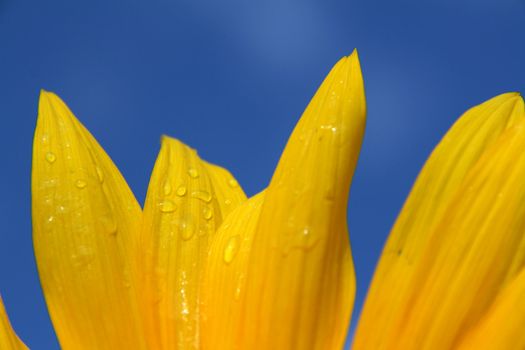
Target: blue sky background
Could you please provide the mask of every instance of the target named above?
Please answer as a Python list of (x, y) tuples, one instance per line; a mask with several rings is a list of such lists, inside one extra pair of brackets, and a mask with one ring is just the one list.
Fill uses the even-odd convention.
[(0, 289), (14, 327), (32, 349), (58, 349), (40, 288), (31, 242), (30, 183), (31, 148), (40, 87), (58, 93), (96, 137), (121, 170), (141, 203), (159, 146), (159, 136), (165, 133), (191, 144), (206, 159), (227, 167), (235, 174), (249, 195), (265, 188), (291, 130), (326, 73), (339, 58), (358, 47), (364, 73), (369, 111), (367, 131), (350, 199), (349, 221), (358, 281), (356, 307), (359, 311), (383, 243), (422, 164), (442, 135), (465, 109), (505, 91), (525, 90), (525, 0), (384, 0), (326, 1), (272, 0), (262, 2), (233, 0), (213, 1), (184, 0), (114, 1), (0, 0), (0, 118), (1, 122), (0, 223)]

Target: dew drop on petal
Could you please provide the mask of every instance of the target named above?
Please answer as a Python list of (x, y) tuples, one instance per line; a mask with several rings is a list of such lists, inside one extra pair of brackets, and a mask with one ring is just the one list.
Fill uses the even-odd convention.
[(203, 210), (203, 216), (206, 220), (210, 220), (213, 216), (213, 210), (211, 208), (207, 207), (206, 206)]
[(159, 205), (160, 211), (163, 213), (170, 213), (175, 211), (176, 210), (176, 206), (174, 202), (170, 200), (165, 200), (159, 203)]
[(55, 222), (56, 221), (54, 216), (53, 215), (49, 215), (45, 220), (44, 224), (47, 231), (51, 231)]
[(212, 198), (212, 196), (209, 192), (203, 191), (195, 191), (191, 193), (191, 195), (192, 197), (203, 201), (207, 203), (211, 202)]
[(191, 223), (192, 222), (186, 221), (181, 221), (179, 225), (180, 232), (181, 236), (182, 239), (186, 241), (191, 239), (194, 235), (195, 233), (195, 229)]
[(239, 187), (237, 186), (239, 185), (236, 179), (232, 178), (228, 181), (229, 186), (233, 188)]
[(54, 163), (56, 160), (56, 155), (52, 152), (47, 152), (45, 156), (46, 161), (49, 163)]
[(171, 194), (172, 188), (170, 183), (168, 182), (170, 181), (166, 181), (164, 184), (163, 188), (163, 192), (165, 196), (167, 196)]
[(233, 260), (237, 254), (239, 249), (240, 243), (240, 235), (236, 235), (229, 238), (224, 249), (223, 259), (226, 264), (230, 264)]
[(177, 188), (176, 194), (181, 197), (185, 195), (187, 191), (186, 187), (182, 185)]
[(86, 181), (80, 179), (75, 182), (75, 186), (80, 189), (82, 189), (86, 187), (87, 185)]
[(199, 177), (199, 174), (197, 170), (193, 168), (189, 168), (188, 170), (188, 174), (191, 178), (195, 178), (194, 179)]
[(105, 215), (100, 218), (100, 222), (102, 226), (105, 233), (111, 236), (116, 236), (117, 234), (117, 223), (113, 216), (111, 215)]

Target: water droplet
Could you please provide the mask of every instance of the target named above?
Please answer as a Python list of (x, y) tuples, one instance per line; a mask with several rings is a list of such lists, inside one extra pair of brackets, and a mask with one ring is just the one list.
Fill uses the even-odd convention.
[(170, 200), (166, 200), (159, 203), (160, 211), (164, 213), (170, 213), (175, 211), (176, 210), (176, 206), (174, 202)]
[(165, 196), (167, 196), (171, 193), (172, 189), (171, 185), (168, 180), (166, 180), (163, 187), (163, 192)]
[(312, 229), (307, 226), (302, 227), (298, 229), (295, 225), (295, 223), (290, 227), (291, 222), (289, 220), (288, 225), (290, 229), (290, 234), (286, 236), (283, 246), (282, 253), (287, 256), (292, 250), (301, 250), (307, 252), (311, 250), (316, 246), (319, 241), (319, 237), (313, 234)]
[(41, 140), (43, 144), (47, 144), (49, 141), (49, 135), (46, 133), (44, 133), (41, 138)]
[(66, 207), (62, 205), (58, 205), (56, 209), (58, 213), (62, 213), (62, 214), (66, 212), (67, 211)]
[(232, 178), (228, 181), (229, 186), (233, 188), (238, 187), (239, 184), (238, 183), (236, 179)]
[(187, 191), (186, 187), (182, 185), (177, 188), (176, 194), (181, 197), (185, 195)]
[(313, 235), (310, 227), (307, 226), (301, 229), (299, 233), (298, 241), (295, 246), (301, 249), (308, 250), (312, 248), (317, 244), (318, 238)]
[(47, 217), (44, 223), (44, 224), (46, 231), (51, 231), (53, 229), (53, 225), (55, 222), (56, 221), (54, 216), (50, 215), (52, 216)]
[(97, 176), (99, 182), (102, 183), (104, 182), (104, 174), (102, 169), (98, 166), (95, 167), (95, 168)]
[(86, 181), (80, 179), (75, 182), (75, 186), (80, 189), (82, 189), (86, 187), (87, 185)]
[(229, 238), (224, 249), (223, 259), (226, 264), (230, 264), (233, 260), (237, 254), (239, 249), (240, 243), (240, 235), (236, 235)]
[(196, 198), (203, 201), (207, 203), (211, 202), (212, 198), (212, 195), (209, 193), (205, 191), (195, 191), (191, 193), (192, 198)]
[(210, 220), (213, 216), (213, 210), (211, 208), (207, 207), (206, 206), (203, 210), (203, 216), (206, 220)]
[(102, 226), (105, 233), (111, 236), (116, 236), (117, 232), (117, 223), (113, 217), (112, 215), (105, 215), (100, 218), (100, 222)]
[(54, 153), (50, 152), (47, 152), (45, 156), (46, 161), (50, 163), (54, 163), (56, 161), (56, 157)]
[(189, 221), (181, 221), (179, 225), (180, 230), (181, 238), (186, 241), (191, 239), (194, 235), (195, 234), (195, 230), (193, 224)]
[(230, 199), (226, 199), (224, 202), (224, 204), (228, 206), (232, 204), (232, 201)]
[(193, 168), (189, 168), (188, 170), (188, 174), (191, 178), (195, 178), (194, 179), (199, 177), (199, 174), (197, 170)]

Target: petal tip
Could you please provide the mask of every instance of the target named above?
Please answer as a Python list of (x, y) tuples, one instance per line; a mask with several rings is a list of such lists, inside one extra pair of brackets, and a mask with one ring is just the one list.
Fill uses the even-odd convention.
[(40, 92), (38, 108), (38, 119), (45, 118), (60, 118), (63, 114), (64, 110), (72, 114), (67, 106), (59, 96), (52, 92), (41, 89)]

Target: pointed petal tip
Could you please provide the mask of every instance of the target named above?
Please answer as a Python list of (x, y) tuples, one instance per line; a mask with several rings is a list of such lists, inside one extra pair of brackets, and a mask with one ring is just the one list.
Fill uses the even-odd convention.
[(512, 100), (515, 99), (516, 101), (523, 100), (522, 96), (520, 92), (506, 92), (499, 94), (487, 100), (488, 101), (496, 99), (508, 100)]
[(52, 103), (57, 101), (57, 100), (61, 101), (61, 100), (55, 93), (42, 89), (40, 90), (39, 101), (39, 105), (41, 105), (45, 103)]
[(52, 118), (56, 120), (61, 119), (68, 114), (72, 115), (72, 113), (69, 109), (66, 104), (59, 96), (52, 92), (41, 89), (40, 92), (38, 107), (38, 119), (48, 118)]
[(178, 139), (165, 134), (163, 134), (160, 139), (161, 143), (161, 151), (166, 148), (170, 148), (180, 146), (192, 148), (188, 146), (183, 142)]
[(347, 56), (350, 59), (354, 59), (358, 61), (359, 61), (359, 55), (357, 47), (356, 49), (355, 47), (351, 54)]

